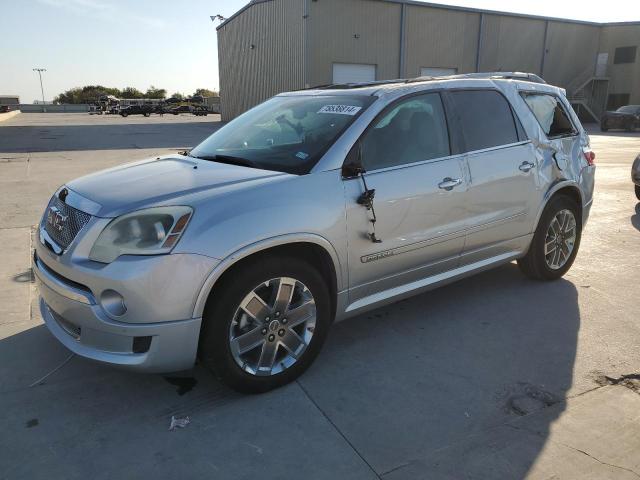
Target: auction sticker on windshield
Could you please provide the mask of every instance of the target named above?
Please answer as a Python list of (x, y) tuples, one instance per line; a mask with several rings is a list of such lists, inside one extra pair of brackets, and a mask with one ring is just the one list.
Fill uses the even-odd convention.
[(348, 115), (352, 116), (356, 114), (360, 111), (362, 107), (357, 106), (343, 105), (325, 105), (316, 113), (328, 113), (337, 114)]

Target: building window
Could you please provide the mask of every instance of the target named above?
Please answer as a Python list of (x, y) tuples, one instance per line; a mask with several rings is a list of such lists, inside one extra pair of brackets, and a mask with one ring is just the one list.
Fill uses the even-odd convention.
[(635, 63), (637, 50), (637, 46), (630, 46), (628, 47), (620, 47), (615, 49), (614, 64)]
[(630, 101), (630, 94), (626, 93), (621, 94), (609, 94), (607, 104), (607, 110), (615, 110), (622, 106), (629, 105)]

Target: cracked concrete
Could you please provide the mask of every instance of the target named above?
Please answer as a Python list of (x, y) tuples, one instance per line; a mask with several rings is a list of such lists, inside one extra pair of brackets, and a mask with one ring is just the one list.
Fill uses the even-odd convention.
[(640, 374), (626, 374), (615, 378), (605, 375), (597, 374), (595, 381), (601, 386), (608, 385), (619, 385), (628, 388), (636, 393), (640, 394)]
[[(640, 326), (636, 320), (640, 270), (639, 211), (629, 180), (629, 166), (640, 149), (640, 134), (593, 135), (598, 165), (596, 198), (577, 261), (565, 279), (551, 284), (528, 281), (513, 264), (335, 325), (320, 358), (298, 382), (266, 395), (246, 397), (227, 390), (199, 366), (182, 378), (129, 374), (73, 357), (45, 330), (36, 307), (37, 297), (29, 269), (33, 230), (51, 193), (69, 178), (118, 164), (191, 146), (195, 137), (219, 127), (209, 119), (131, 119), (26, 114), (4, 122), (0, 128), (0, 235), (3, 249), (0, 265), (0, 412), (0, 432), (0, 468), (0, 479), (218, 478), (399, 479), (637, 479), (640, 468), (640, 398), (636, 389), (640, 367)], [(187, 428), (167, 432), (170, 416), (191, 418)], [(146, 149), (131, 148), (135, 132), (144, 133), (135, 144)], [(89, 141), (77, 136), (89, 132)]]

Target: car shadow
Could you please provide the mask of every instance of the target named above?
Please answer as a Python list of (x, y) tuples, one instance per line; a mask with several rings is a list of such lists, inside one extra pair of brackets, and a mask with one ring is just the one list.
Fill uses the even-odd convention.
[(640, 202), (636, 204), (635, 210), (635, 214), (631, 216), (630, 221), (631, 219), (631, 223), (639, 232), (640, 230)]
[[(13, 433), (0, 437), (0, 462), (14, 478), (66, 478), (91, 475), (172, 478), (179, 475), (195, 478), (215, 473), (218, 478), (286, 478), (293, 472), (309, 478), (372, 478), (369, 466), (380, 476), (447, 478), (523, 478), (544, 447), (552, 421), (564, 411), (563, 400), (572, 383), (580, 316), (576, 286), (565, 280), (547, 283), (529, 281), (511, 264), (334, 325), (326, 346), (312, 367), (298, 382), (264, 395), (242, 396), (224, 387), (200, 366), (178, 375), (146, 375), (124, 372), (74, 357), (40, 324), (0, 340), (0, 416), (0, 430)], [(506, 427), (511, 421), (545, 410), (544, 419), (521, 448), (512, 448), (514, 429)], [(189, 418), (191, 423), (179, 432), (167, 432), (171, 417)], [(319, 455), (277, 455), (283, 451), (315, 451)]]
[[(417, 478), (429, 471), (428, 478), (524, 478), (545, 444), (551, 422), (565, 410), (563, 400), (572, 384), (580, 317), (577, 288), (567, 280), (546, 283), (527, 280), (513, 263), (338, 324), (334, 327), (329, 344), (320, 359), (300, 381), (321, 408), (381, 476), (392, 471), (389, 478)], [(511, 448), (513, 430), (504, 426), (516, 419), (543, 410), (552, 412), (544, 423), (536, 425), (537, 435), (526, 436), (526, 444), (517, 449)]]
[(222, 126), (222, 122), (213, 121), (209, 122), (149, 123), (129, 123), (78, 125), (14, 126), (3, 126), (0, 130), (0, 152), (8, 153), (75, 151), (94, 150), (109, 150), (142, 148), (178, 148), (188, 146), (195, 146)]

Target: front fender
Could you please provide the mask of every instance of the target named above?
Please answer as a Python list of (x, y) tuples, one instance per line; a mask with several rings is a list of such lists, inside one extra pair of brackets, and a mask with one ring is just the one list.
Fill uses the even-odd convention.
[(336, 276), (336, 284), (338, 293), (345, 289), (344, 275), (337, 251), (330, 241), (320, 235), (309, 233), (292, 233), (261, 240), (257, 242), (244, 247), (232, 253), (215, 266), (206, 279), (200, 291), (196, 301), (192, 318), (198, 318), (202, 317), (206, 303), (212, 290), (216, 283), (225, 272), (239, 261), (249, 256), (269, 249), (275, 247), (295, 243), (311, 243), (317, 245), (325, 250), (331, 258)]

